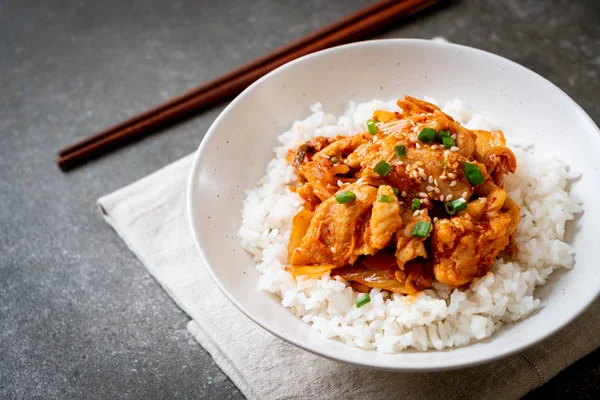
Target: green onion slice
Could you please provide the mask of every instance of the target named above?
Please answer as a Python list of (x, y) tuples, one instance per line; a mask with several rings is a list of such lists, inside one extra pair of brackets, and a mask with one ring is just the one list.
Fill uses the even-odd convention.
[(464, 198), (459, 198), (449, 202), (446, 202), (444, 205), (446, 211), (449, 215), (453, 215), (457, 212), (466, 208), (467, 206), (467, 202)]
[(442, 144), (443, 144), (445, 148), (449, 149), (454, 146), (455, 146), (455, 142), (452, 138), (448, 137), (442, 137)]
[(400, 158), (404, 157), (406, 154), (406, 149), (405, 145), (398, 145), (394, 147), (394, 150), (397, 157)]
[(394, 195), (397, 197), (399, 193), (399, 189), (397, 188), (392, 188)]
[(392, 199), (392, 196), (383, 194), (380, 194), (377, 199), (379, 202), (390, 203)]
[(337, 193), (335, 196), (337, 202), (341, 204), (352, 202), (356, 200), (356, 195), (351, 191), (347, 191), (342, 193)]
[(371, 300), (369, 293), (367, 293), (357, 299), (356, 303), (356, 307), (359, 308), (369, 303)]
[(384, 177), (387, 176), (392, 169), (392, 166), (385, 161), (382, 160), (377, 163), (373, 169), (375, 172)]
[(468, 163), (470, 162), (465, 162), (464, 166), (464, 170), (467, 178), (472, 186), (476, 186), (481, 184), (485, 182), (485, 179), (482, 174), (479, 168), (476, 164)]
[(411, 207), (410, 207), (412, 211), (416, 211), (416, 210), (420, 209), (421, 205), (421, 203), (420, 199), (415, 198), (412, 202)]
[(463, 170), (464, 168), (465, 173), (470, 171), (473, 170), (477, 169), (478, 171), (479, 167), (475, 164), (467, 162), (466, 163), (465, 161)]
[(450, 138), (451, 134), (449, 131), (445, 130), (440, 130), (438, 134), (441, 139), (445, 137), (448, 138)]
[(430, 128), (425, 128), (419, 133), (418, 138), (421, 142), (426, 143), (431, 143), (435, 140), (436, 136), (436, 132), (434, 129)]
[(481, 184), (485, 182), (485, 179), (479, 170), (473, 170), (471, 171), (470, 171), (466, 174), (467, 178), (473, 187)]
[(422, 238), (427, 238), (431, 228), (431, 224), (430, 222), (426, 222), (418, 221), (415, 226), (413, 230), (412, 235), (413, 237)]
[(339, 157), (335, 156), (334, 156), (330, 158), (330, 161), (334, 164), (336, 164), (340, 162), (340, 161)]
[(366, 121), (367, 129), (368, 127), (368, 132), (372, 135), (374, 135), (378, 133), (378, 129), (375, 122), (371, 119), (369, 119)]

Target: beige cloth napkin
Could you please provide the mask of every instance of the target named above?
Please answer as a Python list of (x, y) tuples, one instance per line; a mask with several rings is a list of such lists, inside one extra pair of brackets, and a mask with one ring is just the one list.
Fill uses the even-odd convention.
[(511, 399), (518, 398), (547, 381), (563, 369), (600, 346), (600, 300), (569, 326), (542, 343), (522, 353), (488, 365), (458, 371), (422, 374), (393, 373), (364, 369), (315, 356), (277, 338), (255, 324), (230, 303), (213, 282), (206, 271), (194, 245), (186, 217), (185, 190), (192, 159), (190, 155), (136, 182), (98, 200), (105, 218), (168, 293), (192, 319), (187, 327), (223, 370), (249, 399), (418, 399)]

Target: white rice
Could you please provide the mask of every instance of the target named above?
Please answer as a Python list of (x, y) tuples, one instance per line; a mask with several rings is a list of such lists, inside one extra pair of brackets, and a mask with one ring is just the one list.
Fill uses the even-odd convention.
[[(312, 115), (304, 120), (295, 122), (291, 129), (277, 137), (282, 146), (275, 148), (275, 158), (268, 163), (265, 175), (254, 189), (247, 192), (242, 214), (242, 225), (238, 233), (243, 247), (253, 255), (260, 273), (259, 289), (279, 295), (284, 306), (327, 338), (336, 338), (352, 346), (392, 353), (411, 348), (423, 351), (463, 345), (489, 337), (504, 324), (523, 319), (540, 307), (540, 300), (534, 297), (535, 287), (544, 283), (556, 267), (572, 268), (575, 257), (570, 246), (563, 241), (566, 222), (582, 211), (581, 205), (568, 194), (569, 180), (575, 177), (560, 160), (532, 154), (531, 149), (511, 146), (517, 158), (518, 166), (516, 174), (506, 178), (505, 189), (522, 208), (522, 217), (516, 239), (519, 246), (518, 261), (497, 260), (489, 274), (474, 281), (467, 290), (451, 289), (434, 281), (434, 288), (420, 293), (415, 299), (375, 289), (370, 290), (371, 302), (360, 308), (354, 307), (358, 295), (343, 282), (326, 274), (320, 279), (294, 278), (284, 270), (287, 264), (287, 246), (293, 217), (302, 208), (303, 200), (285, 187), (296, 180), (294, 170), (285, 160), (286, 152), (317, 136), (351, 135), (366, 130), (365, 122), (376, 109), (399, 111), (395, 102), (374, 101), (357, 105), (352, 103), (340, 118), (324, 113), (320, 104), (311, 106)], [(472, 113), (458, 100), (453, 100), (442, 109), (470, 129), (490, 129), (494, 127), (485, 117)], [(510, 143), (511, 132), (506, 132)]]

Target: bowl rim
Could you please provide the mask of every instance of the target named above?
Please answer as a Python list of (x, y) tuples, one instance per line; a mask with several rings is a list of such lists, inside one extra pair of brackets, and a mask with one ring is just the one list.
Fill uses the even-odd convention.
[[(586, 310), (595, 300), (599, 298), (600, 292), (589, 298), (587, 303), (560, 324), (528, 339), (520, 341), (513, 347), (505, 351), (490, 355), (486, 352), (479, 352), (483, 355), (477, 359), (466, 361), (460, 359), (434, 366), (423, 366), (413, 367), (409, 366), (376, 364), (365, 362), (361, 359), (352, 359), (341, 354), (335, 356), (322, 353), (306, 344), (281, 334), (270, 328), (267, 322), (257, 317), (224, 288), (208, 262), (202, 245), (197, 233), (199, 229), (198, 224), (194, 217), (194, 195), (193, 184), (202, 158), (208, 147), (209, 140), (215, 133), (217, 127), (230, 111), (251, 92), (265, 81), (284, 70), (313, 58), (326, 56), (332, 53), (346, 50), (351, 48), (392, 44), (409, 44), (457, 48), (465, 52), (478, 53), (497, 61), (506, 63), (535, 79), (540, 79), (555, 90), (557, 96), (562, 96), (565, 101), (570, 104), (600, 137), (600, 130), (590, 116), (567, 94), (552, 82), (533, 71), (509, 59), (487, 51), (460, 44), (416, 38), (395, 38), (362, 41), (338, 46), (312, 53), (291, 61), (277, 68), (260, 78), (249, 86), (225, 107), (210, 126), (195, 153), (192, 165), (188, 176), (186, 192), (186, 212), (190, 225), (195, 244), (206, 269), (213, 280), (228, 300), (236, 306), (245, 316), (264, 329), (279, 338), (293, 345), (316, 355), (333, 360), (371, 369), (400, 372), (424, 372), (456, 370), (484, 364), (503, 359), (529, 348), (555, 334), (570, 324)], [(425, 356), (439, 350), (429, 350), (421, 353)], [(484, 342), (478, 341), (466, 346)], [(401, 357), (402, 353), (392, 355)], [(366, 351), (377, 351), (371, 350), (360, 349)]]

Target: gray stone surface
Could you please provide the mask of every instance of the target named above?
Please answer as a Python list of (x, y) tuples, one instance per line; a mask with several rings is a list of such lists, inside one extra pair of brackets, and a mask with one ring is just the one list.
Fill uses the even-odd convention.
[[(187, 318), (133, 256), (114, 232), (103, 222), (94, 203), (98, 197), (136, 180), (194, 150), (223, 105), (217, 106), (194, 119), (64, 175), (54, 165), (56, 150), (207, 80), (361, 7), (367, 0), (250, 1), (146, 0), (51, 0), (41, 1), (1, 0), (0, 5), (0, 398), (164, 398), (239, 399), (244, 397), (185, 330)], [(382, 37), (446, 37), (451, 41), (492, 51), (520, 63), (545, 76), (572, 96), (596, 121), (600, 122), (599, 84), (600, 64), (600, 2), (596, 0), (576, 1), (473, 1), (463, 0), (388, 31)], [(600, 394), (600, 353), (596, 351), (535, 392), (550, 398), (598, 398)]]

